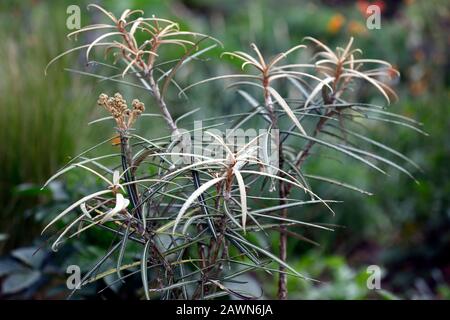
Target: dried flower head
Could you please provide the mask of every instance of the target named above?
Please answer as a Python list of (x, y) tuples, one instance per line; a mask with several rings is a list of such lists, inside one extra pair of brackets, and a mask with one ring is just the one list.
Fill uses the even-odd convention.
[(132, 102), (132, 110), (129, 114), (128, 123), (128, 127), (131, 127), (139, 116), (145, 111), (145, 107), (144, 103), (139, 101), (138, 99), (134, 99)]
[(126, 101), (120, 93), (115, 93), (113, 97), (110, 97), (102, 92), (99, 97), (97, 101), (97, 105), (104, 107), (112, 116), (116, 121), (118, 128), (122, 130), (126, 130), (130, 128), (135, 122), (139, 116), (143, 113), (145, 109), (145, 105), (137, 99), (134, 99), (132, 103), (132, 110), (129, 109)]

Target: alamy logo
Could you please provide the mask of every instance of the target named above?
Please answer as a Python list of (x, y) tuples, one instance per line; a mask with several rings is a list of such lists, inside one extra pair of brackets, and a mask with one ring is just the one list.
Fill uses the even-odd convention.
[(76, 30), (81, 28), (81, 14), (80, 7), (77, 5), (71, 5), (67, 7), (66, 12), (68, 16), (66, 20), (66, 25), (67, 29), (72, 30)]
[(258, 161), (273, 168), (278, 168), (279, 160), (279, 144), (280, 138), (278, 129), (256, 129), (250, 128), (245, 130), (240, 128), (234, 129), (228, 129), (224, 131), (212, 128), (205, 130), (201, 121), (194, 121), (194, 129), (190, 131), (180, 128), (177, 132), (172, 135), (171, 159), (174, 165), (191, 164), (196, 160), (215, 159), (228, 159), (231, 152), (234, 156), (247, 159), (252, 162)]
[(375, 265), (371, 265), (367, 267), (367, 273), (370, 274), (366, 282), (367, 288), (371, 290), (377, 290), (381, 289), (381, 278), (382, 274), (381, 269), (379, 266)]
[(66, 270), (66, 273), (69, 274), (69, 275), (66, 281), (66, 285), (68, 289), (72, 290), (76, 289), (80, 289), (81, 285), (81, 271), (79, 266), (77, 265), (69, 265)]
[(367, 18), (366, 21), (366, 25), (369, 30), (380, 29), (381, 29), (381, 8), (377, 5), (369, 5), (366, 9)]

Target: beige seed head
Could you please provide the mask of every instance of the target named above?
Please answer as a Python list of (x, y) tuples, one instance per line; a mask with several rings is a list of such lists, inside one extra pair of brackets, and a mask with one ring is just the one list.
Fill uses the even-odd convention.
[(100, 93), (98, 100), (97, 99), (97, 104), (101, 106), (105, 105), (108, 99), (108, 96), (106, 94), (102, 93), (101, 95)]

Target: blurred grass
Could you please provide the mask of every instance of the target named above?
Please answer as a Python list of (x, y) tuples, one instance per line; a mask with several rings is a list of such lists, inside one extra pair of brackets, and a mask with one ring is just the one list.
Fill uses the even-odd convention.
[(0, 90), (1, 94), (0, 105), (0, 133), (2, 140), (0, 147), (1, 180), (0, 185), (0, 233), (8, 234), (8, 247), (13, 247), (31, 240), (39, 227), (34, 225), (32, 218), (23, 213), (39, 201), (46, 194), (39, 192), (40, 185), (56, 170), (71, 157), (86, 135), (86, 128), (84, 122), (92, 108), (92, 101), (86, 79), (75, 78), (60, 70), (52, 70), (48, 76), (44, 76), (44, 68), (50, 59), (66, 49), (70, 44), (66, 41), (65, 14), (65, 6), (61, 3), (37, 3), (30, 1), (16, 6), (12, 4), (2, 4), (0, 16), (0, 75)]

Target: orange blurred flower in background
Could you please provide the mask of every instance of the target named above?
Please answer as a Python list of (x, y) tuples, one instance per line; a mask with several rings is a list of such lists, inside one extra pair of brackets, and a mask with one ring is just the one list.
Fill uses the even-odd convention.
[(366, 26), (360, 22), (353, 20), (352, 19), (349, 23), (347, 28), (349, 33), (352, 35), (356, 35), (360, 36), (367, 35), (368, 33)]
[(375, 5), (379, 7), (381, 13), (383, 12), (386, 6), (385, 2), (382, 0), (370, 1), (362, 0), (358, 0), (356, 4), (357, 7), (363, 16), (367, 17), (371, 14), (367, 12), (367, 8), (371, 5)]
[(334, 14), (330, 19), (327, 25), (327, 31), (330, 33), (335, 34), (339, 32), (344, 24), (346, 19), (345, 18), (342, 14)]

